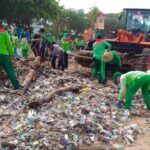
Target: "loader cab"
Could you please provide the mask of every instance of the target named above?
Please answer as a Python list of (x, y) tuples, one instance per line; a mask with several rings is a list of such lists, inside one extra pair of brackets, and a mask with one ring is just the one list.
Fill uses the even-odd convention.
[(124, 14), (126, 17), (126, 23), (125, 27), (127, 31), (132, 32), (135, 36), (141, 33), (143, 33), (145, 36), (145, 41), (150, 41), (150, 9), (124, 9), (119, 18), (120, 20)]

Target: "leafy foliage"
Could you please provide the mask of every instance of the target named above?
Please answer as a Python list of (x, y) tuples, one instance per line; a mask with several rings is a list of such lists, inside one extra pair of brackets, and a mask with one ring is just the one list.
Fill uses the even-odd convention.
[(119, 18), (119, 14), (111, 14), (113, 13), (105, 15), (107, 16), (105, 20), (105, 28), (104, 33), (105, 35), (109, 34), (109, 32), (113, 30), (117, 31), (119, 29), (124, 29), (125, 27), (125, 15), (122, 19), (122, 20), (117, 19)]
[(58, 3), (54, 0), (0, 0), (0, 5), (2, 9), (0, 9), (0, 20), (5, 20), (10, 24), (14, 23), (18, 26), (20, 27), (24, 27), (28, 25), (29, 26), (33, 18), (52, 18), (57, 15), (57, 14), (59, 7)]
[(98, 7), (92, 7), (88, 13), (87, 14), (88, 23), (92, 26), (94, 26), (95, 20), (96, 22), (97, 17), (101, 15), (101, 12)]
[(57, 31), (56, 31), (57, 33), (70, 32), (72, 31), (73, 32), (76, 34), (83, 32), (87, 27), (88, 29), (88, 23), (86, 19), (86, 16), (83, 10), (66, 9), (65, 9), (62, 7), (60, 11), (58, 16), (55, 18), (54, 22), (54, 26), (55, 26)]
[[(51, 30), (51, 32), (58, 35), (64, 32), (72, 33), (76, 34), (83, 33), (86, 28), (92, 27), (94, 30), (94, 24), (96, 20), (96, 18), (102, 14), (98, 7), (92, 7), (89, 12), (86, 15), (83, 10), (66, 9), (62, 6), (59, 6), (59, 2), (55, 0), (0, 0), (0, 7), (1, 5), (0, 14), (0, 21), (5, 21), (9, 24), (14, 24), (18, 27), (25, 28), (30, 26), (34, 18), (38, 19), (43, 18), (46, 20), (48, 19), (49, 20), (53, 23), (50, 30)], [(103, 32), (105, 35), (109, 33), (110, 30), (116, 30), (123, 27), (125, 20), (124, 18), (123, 21), (119, 22), (118, 19), (118, 15), (120, 14), (106, 14), (105, 25), (105, 29)]]

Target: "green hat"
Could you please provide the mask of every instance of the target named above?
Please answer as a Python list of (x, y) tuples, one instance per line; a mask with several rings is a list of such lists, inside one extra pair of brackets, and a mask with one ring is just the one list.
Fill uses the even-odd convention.
[(67, 39), (68, 35), (68, 33), (64, 33), (63, 36), (64, 39)]
[(45, 35), (43, 34), (41, 34), (40, 37), (44, 39), (45, 39)]
[(14, 31), (13, 35), (14, 33), (14, 36), (17, 36), (17, 31)]
[(98, 37), (102, 37), (102, 35), (99, 31), (96, 35)]
[(113, 76), (113, 82), (115, 82), (115, 81), (118, 77), (122, 75), (122, 73), (120, 72), (115, 72)]
[(63, 38), (66, 39), (67, 39), (67, 36), (64, 35)]
[(68, 36), (68, 33), (64, 33), (63, 36)]

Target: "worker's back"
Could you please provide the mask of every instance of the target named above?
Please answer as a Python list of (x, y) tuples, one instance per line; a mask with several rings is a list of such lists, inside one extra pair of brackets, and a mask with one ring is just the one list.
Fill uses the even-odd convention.
[(14, 55), (14, 51), (11, 43), (10, 38), (8, 34), (8, 32), (1, 28), (0, 29), (0, 54), (6, 55), (10, 55), (8, 54), (13, 55)]
[(93, 46), (94, 57), (97, 59), (101, 60), (103, 55), (105, 51), (105, 48), (108, 47), (109, 47), (109, 51), (111, 46), (108, 42), (107, 42), (101, 39), (98, 40), (97, 39)]

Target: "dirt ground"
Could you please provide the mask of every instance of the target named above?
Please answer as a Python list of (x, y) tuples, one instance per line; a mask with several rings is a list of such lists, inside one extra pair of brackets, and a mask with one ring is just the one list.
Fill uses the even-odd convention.
[(132, 123), (137, 124), (139, 128), (144, 128), (145, 130), (143, 132), (139, 133), (136, 141), (134, 141), (136, 142), (130, 145), (125, 147), (125, 150), (150, 150), (150, 130), (147, 129), (150, 129), (150, 122), (146, 121), (146, 120), (145, 118), (137, 117), (133, 117), (135, 118), (131, 119), (130, 123)]
[[(137, 124), (138, 128), (141, 129), (145, 129), (141, 131), (140, 132), (137, 137), (137, 141), (136, 139), (135, 143), (129, 144), (131, 145), (126, 145), (124, 148), (124, 150), (150, 150), (150, 120), (149, 123), (147, 120), (146, 122), (146, 117), (134, 117), (126, 124)], [(88, 72), (88, 75), (91, 75), (89, 74), (91, 71), (91, 69), (87, 68), (81, 66), (76, 63), (73, 63), (72, 67), (71, 66), (70, 71), (72, 68), (72, 71), (74, 70), (79, 71), (79, 70), (85, 73), (86, 72)]]
[[(137, 126), (139, 129), (139, 133), (136, 140), (135, 139), (135, 143), (130, 143), (132, 144), (125, 145), (124, 150), (150, 150), (150, 122), (146, 121), (146, 117), (147, 116), (143, 115), (139, 117), (132, 116), (130, 121), (126, 122), (125, 125), (125, 126), (131, 124), (137, 124)], [(73, 59), (71, 59), (70, 62), (71, 66), (70, 64), (68, 71), (71, 73), (72, 72), (76, 72), (76, 71), (81, 73), (81, 75), (84, 74), (84, 77), (88, 77), (90, 80), (91, 73), (91, 69), (87, 68), (81, 66), (76, 63), (75, 64)], [(91, 147), (93, 148), (90, 148), (88, 147), (89, 150), (102, 150), (98, 148), (98, 149), (93, 146)], [(90, 82), (94, 82), (95, 86), (101, 86), (96, 82), (98, 81), (92, 81)], [(82, 148), (84, 149), (80, 149), (83, 150), (87, 150), (87, 148)]]

